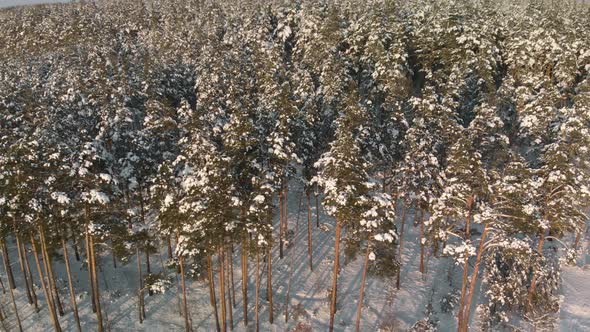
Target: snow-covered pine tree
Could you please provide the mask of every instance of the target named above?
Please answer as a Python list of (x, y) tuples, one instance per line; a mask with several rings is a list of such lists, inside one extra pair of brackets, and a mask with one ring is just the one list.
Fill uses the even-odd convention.
[(330, 308), (330, 331), (334, 330), (334, 317), (337, 306), (337, 284), (339, 269), (340, 246), (342, 229), (361, 220), (364, 204), (368, 197), (369, 192), (375, 183), (369, 181), (369, 174), (370, 166), (366, 160), (365, 152), (362, 148), (362, 142), (359, 138), (360, 133), (367, 124), (367, 111), (360, 103), (360, 99), (355, 83), (351, 81), (345, 101), (343, 101), (341, 114), (338, 119), (334, 141), (330, 142), (330, 147), (315, 164), (319, 171), (316, 180), (324, 192), (324, 203), (326, 212), (336, 219), (335, 234), (335, 251)]
[[(438, 160), (442, 157), (442, 152), (446, 143), (445, 134), (454, 131), (456, 125), (445, 109), (438, 104), (430, 89), (424, 98), (414, 98), (410, 100), (414, 113), (413, 121), (404, 138), (405, 155), (398, 172), (400, 190), (403, 194), (402, 200), (411, 204), (404, 209), (414, 206), (414, 213), (415, 225), (420, 224), (420, 263), (419, 268), (421, 273), (425, 273), (425, 250), (424, 213), (429, 211), (431, 202), (440, 192), (442, 184), (442, 162)], [(441, 136), (433, 136), (432, 132), (440, 132)], [(421, 218), (418, 220), (418, 213)]]
[[(425, 222), (426, 231), (433, 247), (438, 247), (442, 242), (444, 247), (443, 253), (452, 256), (455, 261), (463, 266), (460, 306), (458, 312), (458, 331), (467, 331), (467, 322), (464, 316), (469, 272), (469, 257), (476, 253), (476, 249), (472, 244), (472, 236), (475, 232), (473, 222), (477, 228), (481, 222), (480, 219), (475, 220), (474, 216), (484, 213), (490, 189), (487, 172), (481, 161), (481, 155), (473, 146), (469, 138), (464, 136), (459, 138), (449, 151), (446, 168), (444, 174), (443, 190), (436, 199), (432, 207), (433, 212), (431, 218)], [(450, 234), (459, 241), (458, 245), (448, 243)], [(481, 232), (481, 240), (485, 240), (484, 232)]]
[[(536, 232), (534, 225), (534, 220), (537, 215), (537, 207), (534, 200), (534, 184), (533, 171), (524, 159), (516, 153), (512, 153), (501, 174), (492, 172), (491, 214), (488, 214), (485, 223), (487, 238), (479, 256), (486, 254), (480, 260), (485, 266), (482, 272), (482, 286), (486, 291), (487, 303), (480, 305), (478, 311), (483, 319), (482, 326), (493, 328), (509, 322), (514, 314), (523, 310), (526, 302), (529, 274), (521, 272), (538, 269), (539, 260), (532, 255), (533, 251), (531, 244)], [(475, 288), (470, 283), (469, 300), (470, 305)], [(477, 281), (475, 271), (471, 279)], [(465, 313), (465, 319), (469, 319), (469, 315)], [(465, 310), (470, 310), (467, 304)]]

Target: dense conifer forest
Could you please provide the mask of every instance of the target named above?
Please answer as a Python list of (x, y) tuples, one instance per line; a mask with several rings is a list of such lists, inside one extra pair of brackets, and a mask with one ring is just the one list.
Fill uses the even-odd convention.
[(454, 331), (580, 331), (590, 328), (590, 306), (579, 303), (582, 320), (562, 308), (570, 299), (564, 290), (562, 270), (571, 269), (579, 289), (590, 288), (588, 221), (590, 197), (590, 7), (575, 1), (523, 0), (324, 0), (320, 1), (102, 0), (0, 9), (0, 242), (3, 264), (0, 325), (4, 330), (83, 331)]

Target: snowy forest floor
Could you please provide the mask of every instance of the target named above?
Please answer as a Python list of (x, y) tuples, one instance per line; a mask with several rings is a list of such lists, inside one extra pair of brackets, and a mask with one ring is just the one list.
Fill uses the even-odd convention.
[[(320, 227), (316, 228), (315, 204), (312, 205), (314, 271), (310, 271), (307, 253), (307, 225), (306, 200), (299, 185), (294, 183), (290, 188), (288, 205), (289, 229), (295, 231), (295, 236), (283, 259), (279, 259), (278, 244), (273, 247), (273, 281), (275, 322), (271, 325), (268, 321), (268, 304), (266, 297), (266, 264), (261, 264), (260, 311), (261, 331), (327, 331), (329, 317), (329, 292), (334, 254), (334, 221), (320, 212)], [(431, 313), (431, 318), (438, 320), (438, 331), (452, 331), (456, 329), (453, 312), (445, 312), (441, 305), (443, 298), (460, 287), (461, 268), (454, 265), (450, 259), (430, 257), (427, 261), (427, 272), (423, 277), (418, 270), (420, 252), (417, 227), (413, 227), (414, 211), (406, 212), (406, 231), (404, 235), (400, 290), (395, 290), (395, 278), (388, 280), (368, 278), (361, 324), (361, 331), (404, 331)], [(119, 263), (117, 268), (113, 267), (111, 254), (106, 251), (101, 254), (99, 275), (102, 306), (108, 322), (104, 325), (112, 331), (182, 331), (184, 327), (180, 311), (181, 295), (178, 285), (174, 285), (164, 293), (146, 297), (146, 319), (142, 325), (138, 320), (137, 291), (138, 275), (135, 257), (126, 264)], [(578, 266), (563, 268), (562, 303), (558, 328), (562, 331), (590, 331), (590, 257), (588, 253), (589, 235), (585, 234)], [(338, 285), (338, 307), (335, 326), (335, 331), (353, 331), (362, 270), (362, 257), (349, 262), (344, 258)], [(41, 311), (36, 313), (33, 306), (28, 304), (19, 268), (16, 247), (12, 241), (8, 241), (12, 267), (18, 287), (15, 291), (19, 312), (25, 331), (53, 331), (34, 264), (32, 266)], [(190, 315), (194, 331), (215, 331), (215, 321), (209, 301), (209, 290), (205, 280), (189, 280), (188, 294)], [(249, 324), (247, 328), (243, 325), (239, 250), (233, 255), (236, 296), (236, 306), (233, 310), (234, 331), (254, 331), (255, 263), (250, 259), (249, 272)], [(92, 313), (87, 269), (71, 255), (72, 269), (84, 332), (96, 330), (96, 316)], [(67, 314), (59, 319), (64, 331), (75, 331), (75, 323), (69, 303), (65, 266), (62, 260), (55, 259), (54, 264), (61, 296)], [(166, 248), (152, 257), (152, 272), (163, 272), (177, 281), (176, 273), (164, 268)], [(10, 330), (17, 330), (8, 293), (2, 295), (2, 307), (9, 317), (6, 327)], [(291, 275), (289, 321), (285, 324), (285, 304)], [(477, 326), (477, 316), (473, 310), (471, 326)], [(8, 282), (3, 274), (3, 283), (7, 288)], [(479, 292), (475, 297), (474, 303), (478, 303)], [(275, 230), (278, 223), (278, 212), (275, 221)]]

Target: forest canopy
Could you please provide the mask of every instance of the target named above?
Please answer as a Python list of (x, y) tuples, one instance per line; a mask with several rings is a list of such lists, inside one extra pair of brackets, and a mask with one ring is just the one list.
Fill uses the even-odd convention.
[[(181, 274), (186, 312), (185, 265), (207, 277), (218, 329), (226, 330), (228, 279), (233, 258), (239, 252), (242, 276), (247, 278), (249, 264), (266, 262), (272, 323), (272, 249), (278, 248), (282, 259), (290, 241), (287, 202), (294, 183), (303, 189), (309, 212), (315, 201), (333, 219), (336, 249), (330, 297), (330, 331), (336, 314), (340, 241), (348, 254), (365, 257), (364, 270), (400, 286), (400, 269), (406, 211), (412, 211), (419, 230), (420, 272), (426, 273), (425, 256), (451, 259), (462, 269), (454, 311), (458, 332), (467, 331), (473, 318), (472, 301), (480, 280), (483, 296), (474, 300), (483, 330), (529, 321), (553, 325), (559, 306), (558, 293), (560, 264), (573, 260), (588, 219), (590, 192), (590, 7), (575, 1), (508, 0), (367, 0), (284, 1), (104, 0), (0, 9), (0, 239), (4, 247), (14, 238), (21, 261), (31, 249), (42, 258), (39, 274), (55, 330), (61, 330), (58, 314), (63, 310), (52, 276), (51, 256), (60, 253), (68, 262), (68, 246), (87, 259), (93, 306), (99, 327), (103, 331), (98, 276), (105, 254), (122, 263), (136, 256), (138, 267), (139, 321), (143, 321), (144, 291), (155, 292), (166, 282), (150, 269), (150, 254), (166, 247), (171, 268)], [(308, 212), (309, 268), (313, 269), (311, 234), (317, 231)], [(23, 269), (30, 304), (37, 300), (32, 294), (32, 274)], [(219, 265), (219, 310), (215, 303), (214, 264)], [(244, 324), (248, 324), (248, 287), (243, 279)], [(70, 284), (73, 311), (76, 307), (75, 288)], [(186, 313), (185, 326), (189, 332), (191, 323)], [(357, 326), (363, 301), (364, 277)], [(255, 302), (258, 327), (258, 296)]]

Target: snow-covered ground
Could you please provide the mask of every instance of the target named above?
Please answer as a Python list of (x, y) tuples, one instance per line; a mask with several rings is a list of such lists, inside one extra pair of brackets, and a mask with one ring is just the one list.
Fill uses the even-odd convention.
[[(301, 189), (294, 185), (289, 194), (289, 228), (296, 231), (296, 235), (284, 258), (280, 261), (277, 246), (273, 250), (274, 324), (267, 323), (269, 309), (266, 294), (266, 274), (262, 272), (260, 298), (261, 310), (260, 315), (261, 331), (326, 331), (328, 324), (328, 292), (334, 255), (333, 220), (321, 213), (321, 228), (314, 228), (313, 243), (314, 271), (310, 271), (307, 258), (307, 224), (305, 199), (301, 199)], [(439, 331), (452, 331), (456, 329), (453, 313), (445, 313), (440, 304), (453, 288), (458, 288), (460, 269), (447, 259), (430, 258), (427, 262), (427, 273), (423, 276), (418, 271), (419, 255), (418, 228), (413, 227), (413, 210), (406, 213), (406, 231), (404, 240), (401, 290), (395, 290), (395, 280), (388, 281), (368, 278), (361, 325), (361, 331), (405, 331), (429, 313), (437, 320)], [(101, 299), (108, 329), (112, 331), (183, 331), (183, 319), (180, 315), (180, 295), (176, 285), (164, 293), (146, 297), (146, 319), (143, 324), (138, 323), (136, 286), (138, 278), (135, 260), (114, 269), (110, 254), (106, 252), (100, 256), (100, 276)], [(563, 300), (559, 325), (561, 331), (590, 331), (590, 270), (588, 266), (588, 242), (585, 238), (583, 261), (576, 267), (565, 267), (563, 273)], [(335, 327), (337, 331), (353, 331), (363, 262), (359, 259), (343, 264), (339, 280), (339, 296)], [(19, 286), (16, 290), (17, 304), (25, 331), (53, 331), (34, 264), (32, 266), (41, 307), (39, 314), (28, 304), (21, 279), (16, 250), (13, 243), (9, 243), (11, 262)], [(195, 331), (215, 331), (215, 323), (209, 301), (208, 287), (204, 281), (190, 281), (188, 290), (190, 317)], [(239, 255), (237, 250), (234, 259), (236, 294), (236, 306), (233, 310), (234, 331), (252, 331), (254, 327), (254, 263), (250, 262), (248, 329), (243, 324)], [(91, 311), (87, 270), (71, 257), (73, 271), (84, 331), (96, 331), (95, 316)], [(64, 331), (75, 331), (73, 315), (70, 308), (64, 263), (56, 260), (55, 264), (61, 296), (66, 308), (65, 316), (59, 318)], [(8, 313), (7, 330), (15, 330), (16, 326), (8, 293), (1, 296), (2, 310)], [(153, 272), (164, 271), (176, 279), (175, 273), (164, 270), (165, 250), (151, 259)], [(285, 323), (285, 304), (291, 275), (289, 322)], [(9, 285), (3, 273), (4, 286)], [(265, 271), (266, 265), (262, 264), (261, 271)], [(315, 224), (315, 207), (312, 220)]]
[(561, 305), (560, 322), (560, 327), (561, 331), (583, 332), (590, 331), (590, 240), (588, 237), (588, 232), (586, 232), (585, 237), (582, 242), (576, 266), (569, 266), (563, 267), (562, 280), (563, 301)]

